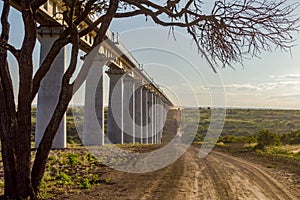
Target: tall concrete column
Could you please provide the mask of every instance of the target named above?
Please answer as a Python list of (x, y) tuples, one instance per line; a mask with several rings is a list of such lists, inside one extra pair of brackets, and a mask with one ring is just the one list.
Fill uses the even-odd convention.
[(124, 73), (122, 70), (118, 69), (111, 69), (106, 73), (108, 74), (110, 78), (109, 95), (108, 114), (107, 127), (107, 137), (110, 143), (115, 144), (123, 144), (123, 138), (124, 140), (123, 133), (123, 77)]
[(149, 103), (148, 94), (149, 96), (148, 89), (144, 87), (143, 86), (142, 93), (142, 127), (143, 125), (142, 138), (141, 143), (146, 144), (148, 144), (148, 135), (149, 129), (147, 128), (149, 117), (148, 113)]
[(153, 144), (157, 144), (157, 139), (158, 131), (157, 120), (158, 116), (156, 115), (158, 115), (157, 110), (158, 112), (157, 105), (157, 95), (155, 92), (153, 98), (154, 107), (153, 112), (154, 112), (153, 117), (153, 123), (154, 121), (153, 125), (154, 125), (153, 131), (152, 142)]
[(161, 141), (163, 129), (164, 124), (163, 123), (165, 120), (163, 113), (164, 111), (163, 102), (161, 98), (162, 97), (158, 97), (158, 101), (159, 107), (157, 115), (158, 116), (157, 120), (158, 128), (159, 126), (158, 130), (157, 143), (160, 144), (161, 144)]
[(135, 106), (134, 83), (134, 78), (127, 75), (126, 74), (123, 78), (124, 89), (123, 96), (123, 127), (124, 125), (123, 133), (124, 137), (123, 142), (126, 143), (134, 143), (135, 141), (135, 131), (134, 127), (135, 123), (134, 124), (135, 114)]
[[(35, 140), (35, 147), (37, 148), (39, 145), (43, 136), (45, 130), (54, 112), (56, 106), (58, 102), (61, 88), (61, 83), (63, 75), (65, 70), (66, 60), (66, 50), (64, 47), (57, 56), (54, 61), (50, 69), (42, 81), (38, 92), (37, 109), (36, 121)], [(39, 31), (38, 39), (41, 44), (40, 53), (40, 63), (42, 63), (56, 39), (58, 39), (59, 35), (62, 30), (61, 26), (57, 28), (53, 27), (42, 27)], [(60, 124), (53, 142), (51, 148), (56, 149), (66, 148), (66, 119), (65, 114)]]
[(90, 71), (86, 81), (85, 98), (84, 115), (84, 122), (82, 140), (83, 144), (89, 146), (93, 146), (104, 145), (104, 115), (103, 92), (103, 67), (108, 59), (103, 55), (99, 55), (97, 59), (96, 59), (91, 67)]
[(134, 95), (135, 97), (135, 102), (134, 106), (135, 106), (134, 118), (135, 126), (134, 125), (135, 138), (134, 142), (138, 143), (142, 143), (142, 136), (143, 126), (142, 121), (143, 121), (142, 117), (143, 101), (142, 95), (143, 93), (142, 84), (142, 80), (138, 79), (135, 79), (134, 89), (135, 89)]
[(155, 131), (155, 144), (158, 144), (159, 136), (160, 126), (159, 122), (160, 124), (160, 109), (159, 100), (160, 98), (158, 94), (156, 94), (156, 99), (155, 101), (156, 105), (155, 114), (156, 112), (155, 117), (155, 128), (156, 126)]
[(167, 113), (164, 101), (163, 102), (163, 98), (161, 102), (162, 104), (162, 109), (163, 107), (162, 112), (162, 120), (163, 118), (162, 122), (162, 126), (161, 135), (160, 141), (162, 144), (162, 140), (164, 131), (165, 124), (167, 120)]
[(148, 94), (148, 113), (149, 111), (148, 116), (149, 116), (148, 121), (148, 135), (147, 144), (153, 144), (154, 129), (155, 128), (154, 125), (155, 124), (154, 121), (154, 110), (153, 108), (155, 99), (154, 97), (154, 93), (150, 91)]

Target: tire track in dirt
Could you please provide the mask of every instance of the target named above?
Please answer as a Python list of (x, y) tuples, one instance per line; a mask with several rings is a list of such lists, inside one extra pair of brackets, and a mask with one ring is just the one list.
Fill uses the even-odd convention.
[(243, 172), (243, 176), (238, 178), (241, 178), (243, 181), (243, 177), (250, 178), (251, 186), (255, 188), (255, 186), (261, 190), (256, 192), (260, 192), (264, 194), (267, 198), (276, 199), (290, 199), (294, 200), (298, 199), (282, 184), (278, 181), (271, 177), (271, 175), (267, 172), (257, 166), (256, 165), (241, 159), (237, 158), (218, 152), (212, 152), (212, 154), (216, 157), (221, 160), (226, 161), (232, 165), (233, 165)]
[(106, 175), (112, 179), (112, 185), (103, 185), (91, 191), (88, 191), (84, 194), (73, 196), (69, 196), (65, 199), (80, 199), (131, 200), (199, 200), (252, 200), (256, 199), (263, 200), (296, 200), (297, 193), (293, 194), (290, 188), (283, 184), (282, 179), (278, 180), (272, 177), (272, 173), (266, 169), (261, 167), (246, 160), (215, 151), (210, 152), (208, 156), (202, 159), (198, 158), (199, 149), (193, 146), (176, 161), (170, 165), (157, 171), (141, 174), (135, 174), (115, 171), (113, 170)]
[[(202, 178), (213, 179), (213, 187), (206, 188), (211, 191), (206, 194), (207, 198), (220, 199), (280, 199), (289, 200), (287, 199), (296, 200), (297, 198), (291, 194), (285, 186), (274, 179), (263, 170), (252, 164), (244, 160), (240, 159), (221, 153), (213, 151), (213, 152), (198, 164), (203, 165), (202, 172), (206, 175)], [(201, 184), (205, 184), (205, 180), (203, 180)]]

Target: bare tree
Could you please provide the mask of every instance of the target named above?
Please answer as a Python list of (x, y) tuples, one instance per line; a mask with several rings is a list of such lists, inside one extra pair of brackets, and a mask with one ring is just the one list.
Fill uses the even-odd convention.
[[(150, 18), (157, 24), (164, 26), (185, 28), (197, 45), (199, 51), (210, 63), (213, 71), (217, 65), (229, 66), (237, 62), (242, 63), (246, 56), (258, 56), (261, 51), (269, 51), (276, 47), (288, 51), (293, 45), (293, 32), (298, 31), (298, 17), (293, 15), (298, 3), (289, 5), (287, 0), (250, 0), (214, 1), (210, 12), (205, 12), (202, 7), (204, 3), (200, 0), (188, 0), (184, 1), (176, 0), (161, 1), (137, 0), (63, 0), (64, 4), (63, 18), (66, 23), (64, 30), (55, 42), (37, 72), (33, 75), (33, 62), (32, 53), (36, 43), (37, 35), (37, 24), (36, 19), (38, 8), (44, 4), (47, 0), (17, 0), (13, 1), (3, 0), (3, 5), (1, 19), (2, 29), (0, 42), (0, 131), (5, 177), (5, 198), (33, 197), (37, 192), (44, 173), (48, 155), (54, 138), (60, 122), (74, 93), (79, 88), (74, 86), (74, 81), (84, 82), (86, 73), (80, 73), (72, 83), (71, 78), (76, 68), (79, 48), (79, 38), (94, 30), (97, 34), (92, 46), (95, 47), (105, 39), (105, 34), (114, 18), (128, 18), (140, 15)], [(68, 44), (72, 44), (71, 61), (63, 77), (59, 100), (53, 115), (45, 131), (41, 142), (37, 150), (33, 166), (30, 161), (31, 104), (39, 89), (41, 81), (49, 70), (56, 56), (63, 47)], [(10, 28), (8, 19), (12, 2), (20, 6), (25, 32), (22, 45), (20, 49), (15, 48), (13, 44), (8, 43)], [(11, 52), (18, 62), (19, 78), (18, 104), (16, 105), (14, 99), (13, 86), (7, 60), (7, 51)], [(76, 29), (90, 15), (98, 17), (83, 30)]]

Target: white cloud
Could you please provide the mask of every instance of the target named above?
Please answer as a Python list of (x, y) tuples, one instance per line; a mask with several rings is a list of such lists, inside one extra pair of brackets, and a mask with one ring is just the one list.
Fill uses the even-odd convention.
[(280, 95), (268, 97), (267, 99), (271, 99), (269, 100), (274, 99), (295, 99), (299, 100), (300, 98), (300, 94), (286, 94), (284, 95)]
[(238, 84), (224, 85), (224, 88), (227, 90), (225, 91), (236, 92), (244, 92), (242, 91), (249, 92), (261, 92), (271, 90), (287, 90), (300, 89), (300, 80), (298, 81), (286, 81), (272, 82), (256, 83), (250, 84), (252, 83), (242, 84)]
[(261, 90), (260, 86), (259, 88), (258, 85), (254, 84), (233, 84), (231, 85), (225, 85), (226, 90), (230, 90), (245, 91), (257, 91)]
[(271, 75), (270, 78), (278, 80), (284, 80), (289, 79), (287, 80), (294, 79), (300, 79), (300, 74), (287, 74), (283, 75)]

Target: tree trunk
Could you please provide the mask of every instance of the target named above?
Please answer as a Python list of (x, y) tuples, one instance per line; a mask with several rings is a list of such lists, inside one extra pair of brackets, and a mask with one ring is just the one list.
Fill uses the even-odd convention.
[(19, 83), (18, 104), (17, 117), (18, 131), (16, 137), (15, 153), (16, 157), (16, 169), (17, 189), (17, 193), (18, 197), (25, 198), (29, 197), (34, 195), (33, 189), (31, 183), (31, 102), (32, 87), (33, 65), (32, 56), (34, 48), (36, 43), (37, 33), (36, 23), (34, 15), (31, 8), (29, 0), (24, 0), (20, 2), (22, 10), (21, 9), (24, 26), (24, 37), (21, 49), (19, 52), (18, 65), (19, 63)]
[[(5, 186), (4, 190), (4, 194), (5, 198), (17, 198), (16, 193), (16, 178), (15, 173), (16, 175), (15, 164), (15, 158), (13, 152), (11, 151), (10, 150), (9, 140), (6, 139), (6, 137), (1, 129), (0, 130), (2, 144), (1, 147), (3, 161), (4, 171), (5, 176), (4, 177)], [(12, 133), (7, 133), (10, 134)]]
[(10, 114), (15, 114), (14, 103), (6, 101), (11, 98), (10, 97), (12, 92), (12, 88), (8, 93), (7, 89), (10, 89), (5, 86), (7, 82), (5, 82), (5, 77), (2, 75), (6, 65), (7, 67), (7, 62), (5, 58), (5, 53), (0, 49), (0, 63), (4, 63), (1, 67), (0, 74), (1, 79), (0, 88), (0, 121), (1, 125), (0, 130), (2, 159), (3, 159), (5, 188), (5, 197), (15, 198), (16, 186), (16, 171), (14, 151), (14, 142), (16, 130), (16, 121), (15, 116)]
[[(16, 110), (14, 99), (13, 88), (12, 79), (11, 81), (7, 60), (7, 50), (3, 49), (0, 49), (0, 122), (1, 126), (0, 127), (1, 149), (4, 171), (4, 179), (5, 183), (4, 194), (5, 198), (17, 198), (16, 189), (16, 182), (17, 184), (16, 175), (16, 165), (14, 143), (17, 129)], [(1, 34), (1, 42), (7, 43), (9, 38), (10, 26), (8, 19), (10, 9), (9, 0), (4, 1), (4, 3), (1, 18), (2, 31)]]
[(31, 176), (30, 178), (31, 170), (31, 109), (31, 78), (32, 74), (30, 69), (32, 69), (32, 65), (31, 58), (27, 58), (25, 56), (21, 56), (19, 64), (20, 68), (20, 82), (19, 86), (18, 107), (17, 115), (18, 129), (16, 140), (15, 152), (16, 158), (16, 168), (17, 190), (18, 196), (24, 198), (34, 195), (32, 186), (31, 185)]

